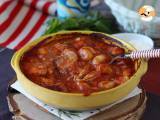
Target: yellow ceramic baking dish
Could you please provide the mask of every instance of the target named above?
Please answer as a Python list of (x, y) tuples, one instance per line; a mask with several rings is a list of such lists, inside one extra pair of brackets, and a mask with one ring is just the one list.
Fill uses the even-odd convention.
[(127, 49), (131, 50), (135, 50), (135, 48), (129, 44), (121, 40), (109, 35), (103, 33), (88, 31), (64, 31), (66, 32), (61, 32), (41, 37), (33, 42), (30, 43), (15, 53), (11, 61), (11, 64), (17, 75), (18, 80), (22, 86), (27, 92), (33, 96), (34, 96), (43, 102), (58, 108), (70, 110), (84, 110), (93, 109), (106, 105), (110, 104), (126, 96), (137, 86), (141, 78), (145, 73), (147, 69), (147, 61), (143, 60), (139, 60), (136, 65), (137, 69), (136, 73), (127, 81), (121, 85), (111, 89), (99, 92), (93, 93), (92, 94), (88, 96), (84, 96), (83, 94), (77, 93), (67, 93), (51, 90), (40, 86), (34, 83), (25, 76), (22, 72), (20, 68), (19, 63), (20, 59), (27, 50), (41, 41), (50, 36), (53, 36), (63, 34), (68, 34), (78, 32), (85, 34), (90, 34), (97, 33), (101, 35), (105, 36), (112, 40), (113, 43), (124, 47)]

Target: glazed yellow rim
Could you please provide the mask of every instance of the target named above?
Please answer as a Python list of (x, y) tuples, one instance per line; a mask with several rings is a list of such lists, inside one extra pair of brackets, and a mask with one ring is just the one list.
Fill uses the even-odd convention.
[[(52, 90), (41, 86), (33, 82), (26, 77), (20, 69), (19, 63), (20, 59), (24, 52), (25, 52), (40, 42), (44, 40), (44, 38), (51, 37), (49, 36), (54, 36), (59, 34), (63, 34), (74, 33), (76, 32), (84, 34), (99, 33), (109, 37), (115, 39), (119, 41), (129, 49), (132, 50), (136, 50), (131, 44), (127, 43), (122, 40), (112, 36), (113, 35), (109, 35), (104, 33), (92, 31), (80, 31), (76, 30), (78, 31), (63, 31), (47, 35), (41, 37), (28, 44), (22, 48), (14, 54), (11, 61), (11, 65), (16, 72), (16, 73), (21, 74), (27, 79), (35, 85), (42, 88), (47, 90), (50, 91), (51, 91), (56, 94), (68, 95), (75, 96), (83, 96), (83, 94), (81, 93), (68, 93)], [(140, 63), (140, 65), (138, 69), (131, 78), (122, 84), (113, 88), (106, 90), (92, 93), (90, 96), (95, 95), (101, 94), (114, 91), (117, 89), (119, 89), (123, 87), (131, 81), (130, 79), (134, 77), (136, 76), (134, 75), (141, 73), (139, 72), (145, 71), (141, 74), (144, 74), (145, 72), (146, 71), (142, 70), (143, 68), (147, 63), (147, 61), (143, 60), (141, 60)]]

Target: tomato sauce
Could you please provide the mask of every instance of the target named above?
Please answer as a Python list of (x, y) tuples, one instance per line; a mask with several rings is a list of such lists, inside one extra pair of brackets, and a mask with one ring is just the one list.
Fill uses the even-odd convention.
[(87, 96), (94, 92), (102, 91), (113, 88), (123, 83), (129, 79), (135, 72), (135, 61), (129, 58), (125, 59), (118, 59), (111, 64), (109, 64), (113, 57), (125, 53), (124, 49), (113, 44), (105, 43), (104, 38), (100, 37), (95, 37), (97, 36), (87, 34), (75, 33), (76, 34), (71, 34), (57, 35), (53, 37), (49, 37), (44, 40), (26, 52), (24, 54), (21, 58), (20, 63), (20, 67), (25, 76), (35, 83), (43, 87), (54, 90), (63, 92), (72, 93), (82, 93)]

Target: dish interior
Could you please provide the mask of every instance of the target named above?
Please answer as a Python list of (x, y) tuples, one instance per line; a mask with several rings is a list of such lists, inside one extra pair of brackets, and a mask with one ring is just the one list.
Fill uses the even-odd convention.
[(74, 32), (76, 33), (59, 34), (45, 38), (45, 39), (29, 49), (23, 55), (20, 60), (20, 69), (28, 79), (37, 84), (43, 87), (53, 90), (69, 93), (82, 93), (86, 96), (90, 95), (91, 93), (96, 92), (107, 90), (113, 88), (122, 84), (126, 82), (135, 72), (137, 68), (136, 64), (138, 60), (133, 60), (129, 58), (117, 59), (114, 63), (110, 64), (110, 62), (115, 56), (130, 52), (130, 50), (120, 42), (112, 38), (102, 34), (98, 33), (94, 33), (88, 34), (80, 33)]

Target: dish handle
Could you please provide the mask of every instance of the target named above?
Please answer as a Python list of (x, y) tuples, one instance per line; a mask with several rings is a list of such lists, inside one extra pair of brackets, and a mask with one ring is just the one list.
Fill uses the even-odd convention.
[(16, 69), (16, 65), (15, 67), (16, 63), (16, 57), (18, 52), (14, 53), (14, 55), (12, 57), (11, 61), (11, 65), (14, 70)]

